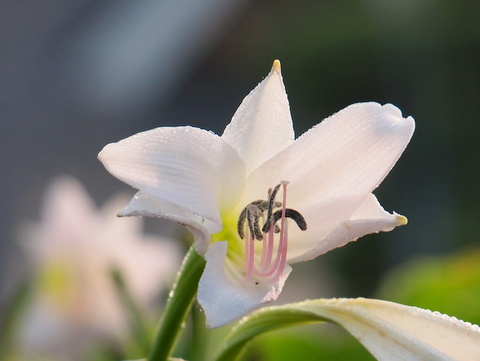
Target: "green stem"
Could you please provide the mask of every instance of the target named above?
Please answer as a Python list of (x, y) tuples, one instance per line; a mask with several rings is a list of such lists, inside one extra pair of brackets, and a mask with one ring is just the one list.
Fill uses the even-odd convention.
[(214, 359), (216, 361), (234, 361), (238, 360), (245, 350), (246, 346), (256, 337), (264, 333), (283, 328), (305, 324), (329, 321), (320, 316), (306, 310), (299, 308), (294, 308), (296, 304), (290, 304), (290, 305), (271, 307), (258, 310), (247, 316), (232, 329), (230, 333), (223, 341), (220, 351)]
[(185, 257), (168, 300), (148, 358), (148, 361), (167, 361), (173, 350), (177, 342), (190, 310), (195, 299), (199, 281), (205, 265), (205, 261), (202, 257), (198, 255), (193, 246), (192, 246)]
[(128, 316), (133, 335), (138, 347), (144, 352), (148, 352), (151, 341), (144, 315), (142, 313), (140, 308), (130, 292), (120, 270), (116, 268), (112, 268), (110, 272), (120, 300)]
[(31, 296), (33, 285), (31, 280), (25, 277), (21, 281), (8, 303), (3, 316), (0, 313), (0, 350), (2, 350), (1, 357), (9, 354), (9, 352), (13, 347), (16, 329), (26, 307), (31, 301)]

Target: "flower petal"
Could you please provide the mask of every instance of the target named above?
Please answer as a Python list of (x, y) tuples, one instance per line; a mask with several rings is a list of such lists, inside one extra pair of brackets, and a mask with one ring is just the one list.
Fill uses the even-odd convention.
[(263, 164), (251, 174), (247, 181), (246, 198), (251, 199), (263, 199), (267, 189), (283, 180), (288, 181), (288, 207), (294, 208), (304, 216), (309, 227), (307, 231), (301, 233), (301, 237), (295, 236), (295, 242), (289, 242), (289, 248), (295, 247), (300, 243), (307, 243), (303, 249), (314, 248), (340, 224), (349, 220), (368, 195), (378, 186), (396, 162), (411, 138), (414, 128), (414, 121), (411, 117), (403, 118), (399, 109), (390, 104), (382, 106), (376, 103), (358, 103), (350, 106), (328, 118), (304, 134), (285, 150)]
[(223, 241), (212, 244), (205, 255), (207, 263), (203, 274), (200, 280), (197, 298), (205, 313), (207, 326), (213, 328), (224, 325), (242, 316), (254, 308), (264, 303), (275, 300), (281, 292), (285, 281), (292, 269), (287, 265), (283, 274), (277, 282), (273, 284), (263, 283), (256, 285), (250, 285), (232, 282), (226, 274), (225, 265), (228, 243)]
[(359, 299), (339, 299), (310, 301), (306, 302), (318, 303), (315, 308), (315, 313), (320, 314), (345, 328), (365, 346), (378, 360), (386, 360), (390, 361), (399, 360), (416, 360), (420, 361), (429, 360), (478, 360), (480, 353), (480, 327), (436, 312), (380, 300), (357, 298)]
[[(322, 242), (318, 242), (318, 238), (313, 235), (323, 232), (317, 228), (320, 226), (315, 222), (309, 227), (310, 234), (308, 234), (311, 240), (296, 243), (294, 247), (291, 247), (288, 257), (288, 263), (294, 263), (309, 260), (321, 255), (335, 248), (342, 247), (348, 242), (355, 241), (359, 238), (367, 234), (390, 231), (396, 227), (408, 223), (406, 218), (394, 212), (390, 213), (386, 212), (373, 194), (370, 194), (353, 214), (350, 219), (337, 226)], [(296, 236), (291, 237), (301, 237), (304, 235), (300, 234)]]
[[(66, 243), (71, 242), (70, 235), (75, 233), (83, 235), (86, 228), (95, 226), (98, 219), (95, 217), (97, 209), (93, 201), (82, 184), (74, 178), (69, 176), (62, 176), (55, 179), (50, 185), (47, 191), (42, 211), (42, 225), (47, 233), (56, 234), (55, 240), (60, 243)], [(53, 242), (55, 239), (50, 239), (49, 242)], [(35, 239), (35, 235), (30, 235)]]
[(245, 177), (244, 165), (235, 150), (215, 134), (193, 127), (162, 127), (134, 135), (118, 142), (107, 145), (99, 154), (99, 158), (110, 173), (124, 182), (153, 196), (185, 208), (191, 212), (214, 222), (221, 223), (219, 212), (219, 200), (223, 203), (235, 202), (238, 192), (233, 191), (239, 189)]
[(150, 195), (140, 191), (135, 195), (127, 206), (123, 210), (119, 212), (119, 216), (139, 216), (158, 217), (168, 219), (182, 224), (188, 227), (195, 240), (195, 247), (197, 252), (202, 255), (207, 251), (210, 240), (210, 235), (221, 231), (221, 225), (210, 220), (202, 217), (193, 213), (189, 210), (181, 206)]
[(270, 158), (293, 142), (294, 134), (289, 105), (281, 74), (280, 62), (275, 60), (271, 71), (268, 75), (243, 101), (223, 133), (222, 138), (238, 151), (240, 155), (247, 165), (247, 173), (256, 168), (266, 160)]

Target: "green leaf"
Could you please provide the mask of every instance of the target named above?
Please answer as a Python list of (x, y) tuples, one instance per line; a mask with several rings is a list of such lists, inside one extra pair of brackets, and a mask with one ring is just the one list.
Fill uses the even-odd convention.
[[(168, 361), (188, 361), (183, 359), (183, 358), (170, 357), (169, 356)], [(137, 360), (124, 360), (127, 361), (147, 361), (146, 357), (141, 359)]]
[(240, 321), (227, 337), (215, 360), (220, 361), (233, 361), (238, 359), (245, 348), (254, 338), (265, 332), (301, 324), (324, 322), (331, 322), (342, 326), (361, 342), (377, 359), (390, 361), (397, 360), (474, 360), (480, 353), (480, 327), (443, 315), (426, 310), (402, 305), (386, 301), (359, 298), (355, 299), (328, 299), (312, 300), (281, 306), (266, 308), (254, 312)]
[(31, 301), (31, 294), (33, 290), (33, 281), (25, 276), (18, 285), (14, 293), (8, 301), (4, 314), (0, 314), (0, 350), (2, 350), (2, 355), (8, 355), (10, 351), (15, 343), (15, 334), (17, 330), (18, 324), (20, 321), (24, 311)]

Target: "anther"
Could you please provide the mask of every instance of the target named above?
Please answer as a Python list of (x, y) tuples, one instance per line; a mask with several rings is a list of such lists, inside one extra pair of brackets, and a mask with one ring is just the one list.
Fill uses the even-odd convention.
[(262, 233), (260, 229), (259, 222), (259, 217), (262, 216), (265, 211), (268, 207), (268, 202), (263, 200), (257, 200), (247, 205), (242, 211), (239, 217), (237, 225), (237, 231), (242, 240), (245, 236), (244, 229), (245, 221), (247, 221), (247, 224), (252, 235), (254, 235), (256, 240), (262, 240), (263, 238)]
[[(269, 195), (268, 208), (267, 213), (266, 222), (261, 230), (265, 233), (267, 233), (270, 228), (271, 221), (272, 217), (273, 208), (279, 207), (283, 204), (279, 202), (275, 202), (276, 193), (277, 194), (281, 184), (278, 184), (273, 190), (269, 189)], [(276, 232), (278, 233), (280, 229), (276, 228)]]
[[(285, 216), (286, 218), (290, 218), (294, 220), (299, 228), (304, 232), (307, 228), (307, 224), (305, 218), (297, 211), (293, 209), (287, 208), (285, 210)], [(282, 218), (282, 212), (283, 211), (279, 210), (274, 213), (273, 214), (272, 219), (272, 223), (275, 224), (278, 220)]]

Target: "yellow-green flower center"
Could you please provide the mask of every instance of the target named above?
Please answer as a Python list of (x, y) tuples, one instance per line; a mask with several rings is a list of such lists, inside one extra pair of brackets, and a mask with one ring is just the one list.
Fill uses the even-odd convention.
[[(225, 263), (225, 273), (239, 282), (252, 282), (257, 285), (263, 280), (268, 280), (269, 283), (278, 281), (282, 274), (286, 265), (288, 242), (288, 225), (287, 218), (292, 218), (302, 230), (306, 230), (306, 221), (300, 213), (290, 208), (286, 208), (287, 182), (283, 182), (272, 189), (268, 190), (268, 200), (256, 200), (246, 205), (242, 211), (237, 214), (231, 214), (222, 218), (223, 226), (222, 231), (212, 236), (211, 242), (228, 241), (228, 248)], [(282, 186), (283, 196), (282, 202), (275, 201), (276, 195)]]
[(65, 308), (72, 302), (75, 296), (74, 281), (74, 276), (71, 269), (68, 264), (56, 261), (58, 262), (52, 262), (43, 267), (38, 274), (38, 283), (39, 291), (50, 300), (50, 302), (58, 308)]

